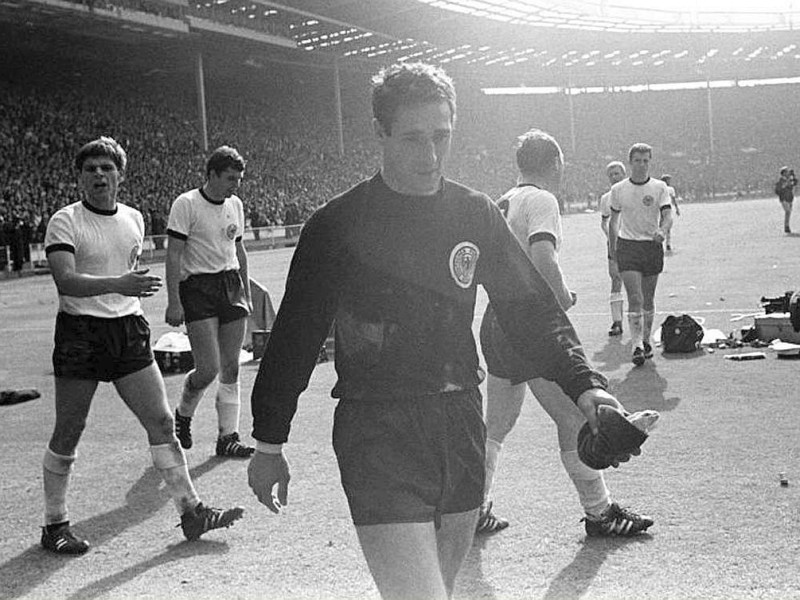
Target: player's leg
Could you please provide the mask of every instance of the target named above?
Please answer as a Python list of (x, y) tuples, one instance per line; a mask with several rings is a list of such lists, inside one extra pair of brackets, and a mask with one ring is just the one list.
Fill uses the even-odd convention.
[(479, 509), (466, 512), (442, 515), (440, 526), (436, 533), (440, 567), (448, 598), (452, 597), (456, 578), (472, 545), (479, 515)]
[(153, 462), (164, 480), (168, 491), (181, 515), (181, 523), (185, 536), (189, 539), (196, 539), (209, 530), (228, 527), (242, 516), (244, 510), (237, 507), (224, 510), (207, 507), (202, 504), (191, 480), (184, 452), (175, 437), (173, 419), (169, 409), (164, 382), (154, 362), (146, 367), (117, 379), (114, 383), (119, 394), (146, 430)]
[(637, 366), (643, 364), (644, 360), (643, 337), (643, 322), (642, 307), (643, 303), (642, 282), (642, 275), (640, 271), (626, 270), (620, 273), (623, 281), (627, 296), (628, 304), (628, 322), (631, 335), (631, 340), (634, 351), (633, 361)]
[(624, 300), (622, 291), (623, 283), (619, 271), (616, 259), (608, 258), (608, 271), (611, 282), (611, 290), (609, 300), (612, 318), (612, 324), (609, 330), (609, 336), (620, 336), (623, 332), (623, 322)]
[(602, 471), (595, 470), (582, 463), (577, 452), (577, 434), (585, 421), (583, 415), (577, 407), (554, 382), (538, 378), (527, 382), (538, 402), (556, 424), (562, 463), (576, 489), (585, 514), (583, 521), (588, 536), (631, 536), (647, 530), (654, 522), (650, 516), (640, 514), (629, 508), (624, 508), (612, 501)]
[(180, 401), (175, 412), (176, 434), (183, 448), (188, 449), (192, 447), (191, 420), (206, 390), (216, 377), (219, 369), (219, 352), (217, 335), (219, 326), (218, 317), (210, 317), (202, 319), (194, 320), (186, 322), (187, 334), (189, 338), (195, 367), (189, 371), (184, 379)]
[[(436, 531), (432, 522), (425, 523), (396, 523), (355, 526), (358, 538), (369, 569), (383, 600), (407, 600), (413, 598), (423, 598), (435, 600), (446, 600), (448, 594), (439, 557)], [(471, 526), (468, 533), (471, 540), (473, 530)]]
[(793, 202), (781, 201), (781, 205), (784, 211), (784, 229), (785, 233), (791, 233), (790, 221), (792, 209)]
[(245, 458), (252, 456), (255, 448), (246, 446), (240, 442), (239, 431), (239, 423), (241, 408), (241, 397), (239, 377), (239, 358), (246, 329), (246, 318), (240, 318), (220, 324), (218, 334), (220, 368), (218, 386), (216, 398), (216, 407), (218, 418), (218, 438), (216, 452), (218, 456)]
[(643, 276), (641, 281), (642, 289), (642, 325), (643, 347), (645, 351), (645, 358), (652, 358), (653, 354), (651, 339), (655, 313), (654, 299), (659, 276), (659, 274)]
[(489, 374), (487, 378), (487, 397), (485, 403), (485, 416), (487, 432), (486, 457), (486, 479), (483, 504), (477, 526), (477, 533), (493, 533), (504, 529), (509, 525), (508, 521), (493, 514), (491, 498), (494, 480), (504, 440), (513, 428), (517, 421), (522, 409), (526, 388), (524, 383), (514, 385), (508, 380)]
[(53, 431), (43, 459), (43, 484), (45, 507), (45, 526), (42, 531), (42, 546), (51, 551), (64, 554), (82, 554), (88, 550), (89, 545), (86, 541), (76, 537), (70, 529), (66, 498), (70, 479), (76, 457), (76, 448), (84, 430), (92, 399), (98, 385), (97, 381), (59, 377), (55, 377), (55, 399), (56, 419)]
[(609, 491), (605, 483), (602, 471), (592, 469), (579, 460), (577, 449), (578, 432), (585, 422), (584, 416), (574, 403), (561, 389), (556, 383), (539, 378), (527, 382), (536, 399), (556, 425), (562, 464), (577, 490), (580, 502), (587, 515), (599, 517), (611, 503)]

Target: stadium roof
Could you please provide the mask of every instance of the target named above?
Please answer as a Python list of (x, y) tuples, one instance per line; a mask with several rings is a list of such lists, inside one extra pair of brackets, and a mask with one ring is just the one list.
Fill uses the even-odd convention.
[(273, 3), (260, 0), (192, 0), (196, 2), (240, 2), (249, 6), (266, 5), (305, 17), (292, 23), (291, 34), (301, 49), (333, 53), (343, 59), (375, 61), (426, 60), (458, 68), (467, 67), (491, 78), (524, 78), (535, 72), (537, 77), (548, 79), (612, 78), (620, 72), (655, 79), (692, 76), (718, 76), (735, 77), (739, 75), (787, 76), (796, 74), (800, 62), (796, 26), (800, 24), (800, 8), (794, 8), (792, 0), (672, 0), (668, 3), (637, 0), (282, 0)]
[[(312, 65), (336, 61), (345, 67), (374, 69), (376, 63), (415, 60), (434, 62), (482, 80), (485, 85), (591, 83), (613, 85), (621, 78), (643, 81), (664, 81), (707, 78), (785, 77), (797, 75), (800, 58), (795, 22), (800, 24), (800, 9), (793, 9), (793, 0), (671, 0), (668, 4), (634, 0), (148, 0), (174, 12), (176, 6), (185, 11), (186, 19), (160, 19), (171, 27), (153, 26), (144, 19), (138, 24), (113, 22), (96, 8), (93, 13), (77, 0), (4, 0), (0, 4), (0, 20), (10, 19), (117, 40), (122, 35), (165, 39), (188, 38), (222, 46), (233, 41), (224, 28), (233, 26), (235, 40), (246, 46), (250, 63), (266, 60), (301, 60)], [(136, 0), (107, 0), (111, 6), (137, 6)]]

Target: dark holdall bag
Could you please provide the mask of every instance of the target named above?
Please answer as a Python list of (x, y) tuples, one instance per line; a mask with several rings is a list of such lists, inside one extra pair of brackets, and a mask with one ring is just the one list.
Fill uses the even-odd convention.
[(664, 353), (691, 353), (698, 349), (704, 334), (703, 327), (693, 318), (689, 315), (683, 314), (679, 316), (670, 315), (665, 319), (661, 326), (661, 340)]

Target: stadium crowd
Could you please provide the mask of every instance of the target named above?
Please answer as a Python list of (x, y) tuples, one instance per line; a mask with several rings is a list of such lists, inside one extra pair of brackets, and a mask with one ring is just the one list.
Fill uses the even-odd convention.
[[(670, 172), (679, 195), (690, 202), (714, 195), (770, 194), (779, 168), (798, 154), (797, 141), (785, 133), (799, 118), (780, 101), (786, 90), (775, 87), (715, 91), (715, 144), (713, 160), (709, 160), (706, 93), (694, 91), (641, 94), (593, 94), (575, 98), (572, 124), (564, 96), (499, 98), (466, 89), (459, 100), (464, 109), (451, 161), (450, 176), (496, 197), (515, 179), (511, 148), (517, 132), (541, 125), (564, 142), (568, 171), (561, 200), (563, 209), (596, 208), (596, 200), (605, 188), (603, 165), (619, 157), (633, 140), (648, 139), (656, 149), (656, 169)], [(150, 234), (163, 235), (169, 207), (179, 193), (203, 182), (204, 153), (197, 124), (195, 88), (191, 70), (170, 72), (156, 68), (144, 73), (101, 62), (67, 69), (53, 56), (33, 70), (6, 65), (0, 72), (0, 150), (6, 159), (0, 162), (0, 246), (10, 247), (14, 269), (25, 259), (29, 243), (41, 242), (48, 218), (55, 210), (79, 198), (75, 181), (65, 177), (76, 147), (100, 134), (111, 135), (128, 148), (132, 159), (119, 199), (142, 210)], [(301, 224), (317, 206), (375, 170), (379, 159), (368, 119), (367, 99), (356, 96), (360, 74), (344, 74), (342, 81), (344, 152), (340, 156), (334, 124), (332, 81), (329, 72), (278, 64), (209, 77), (206, 85), (209, 147), (228, 144), (238, 148), (249, 162), (241, 192), (252, 228)], [(758, 105), (775, 115), (754, 114), (741, 107)], [(647, 97), (647, 111), (633, 109)]]

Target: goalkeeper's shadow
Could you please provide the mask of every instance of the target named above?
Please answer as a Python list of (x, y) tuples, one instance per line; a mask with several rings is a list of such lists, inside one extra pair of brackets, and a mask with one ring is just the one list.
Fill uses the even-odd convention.
[(647, 543), (653, 539), (652, 535), (646, 532), (630, 537), (610, 537), (604, 538), (586, 537), (577, 553), (571, 562), (567, 565), (553, 578), (543, 598), (547, 600), (576, 600), (585, 597), (591, 587), (592, 583), (608, 556), (622, 548), (635, 544)]
[(615, 396), (623, 405), (629, 413), (645, 410), (655, 410), (659, 412), (667, 412), (676, 409), (679, 405), (682, 399), (677, 396), (666, 397), (668, 386), (667, 380), (659, 374), (656, 364), (649, 360), (643, 366), (629, 369), (624, 379), (609, 379), (609, 392)]

